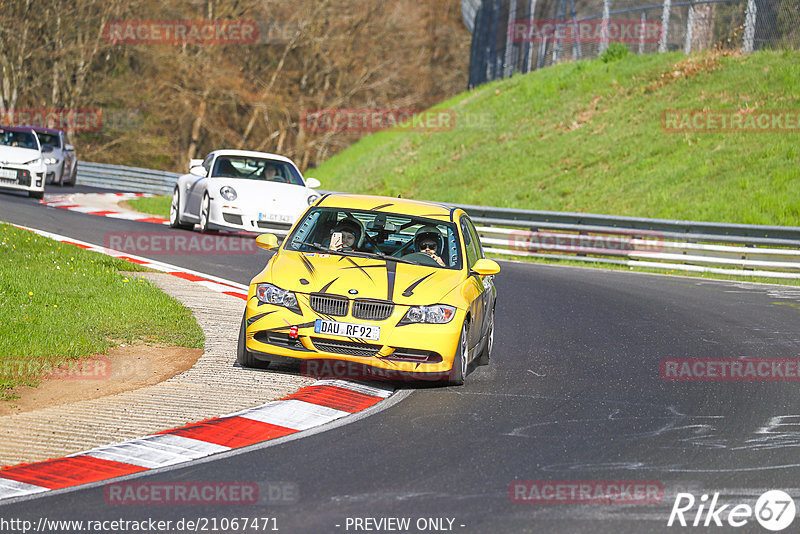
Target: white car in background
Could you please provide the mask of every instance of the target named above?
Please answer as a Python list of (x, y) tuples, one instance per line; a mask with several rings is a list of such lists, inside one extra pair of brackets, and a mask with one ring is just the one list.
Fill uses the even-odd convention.
[(212, 152), (203, 160), (190, 160), (190, 173), (180, 176), (174, 189), (170, 210), (170, 225), (174, 228), (192, 228), (196, 222), (203, 232), (214, 229), (285, 234), (308, 206), (321, 196), (313, 189), (320, 186), (320, 182), (313, 178), (304, 179), (297, 167), (290, 159), (274, 154), (239, 150), (218, 150)]
[(47, 170), (42, 153), (42, 148), (37, 136), (30, 127), (22, 127), (0, 126), (0, 188), (19, 191), (26, 191), (30, 197), (42, 199), (44, 195), (44, 183)]

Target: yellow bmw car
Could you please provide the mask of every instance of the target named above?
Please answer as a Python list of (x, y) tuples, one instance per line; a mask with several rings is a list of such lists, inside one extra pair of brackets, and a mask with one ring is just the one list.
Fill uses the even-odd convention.
[(464, 211), (439, 204), (384, 197), (341, 194), (324, 195), (299, 218), (280, 247), (275, 236), (267, 233), (256, 238), (260, 248), (276, 250), (264, 269), (251, 281), (237, 348), (237, 360), (243, 367), (265, 367), (271, 362), (300, 361), (308, 374), (367, 379), (371, 378), (440, 380), (459, 385), (474, 366), (488, 364), (493, 344), (496, 291), (492, 278), (501, 270), (497, 263), (485, 258), (476, 229)]

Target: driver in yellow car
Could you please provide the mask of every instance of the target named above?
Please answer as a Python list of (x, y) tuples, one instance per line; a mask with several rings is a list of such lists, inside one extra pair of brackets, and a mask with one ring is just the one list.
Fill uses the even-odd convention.
[(440, 255), (443, 243), (443, 239), (438, 229), (433, 226), (422, 226), (415, 234), (415, 251), (428, 255), (442, 267), (446, 266)]

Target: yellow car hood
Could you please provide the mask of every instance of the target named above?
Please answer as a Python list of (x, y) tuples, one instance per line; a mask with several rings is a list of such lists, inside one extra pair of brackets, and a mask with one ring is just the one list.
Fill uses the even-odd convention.
[(303, 293), (321, 292), (348, 296), (352, 298), (368, 298), (393, 301), (397, 304), (420, 305), (442, 303), (442, 299), (464, 280), (464, 275), (460, 270), (439, 268), (377, 259), (317, 253), (304, 253), (282, 250), (272, 260), (268, 282), (288, 290)]

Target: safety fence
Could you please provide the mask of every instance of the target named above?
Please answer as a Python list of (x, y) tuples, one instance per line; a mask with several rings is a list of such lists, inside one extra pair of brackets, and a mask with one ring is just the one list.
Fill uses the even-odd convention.
[(684, 1), (662, 0), (658, 2), (649, 0), (462, 0), (462, 14), (472, 34), (469, 80), (470, 87), (566, 61), (595, 58), (606, 50), (611, 43), (619, 43), (638, 54), (673, 51), (691, 52), (715, 47), (748, 53), (758, 49), (800, 47), (800, 4), (795, 0), (696, 0)]

